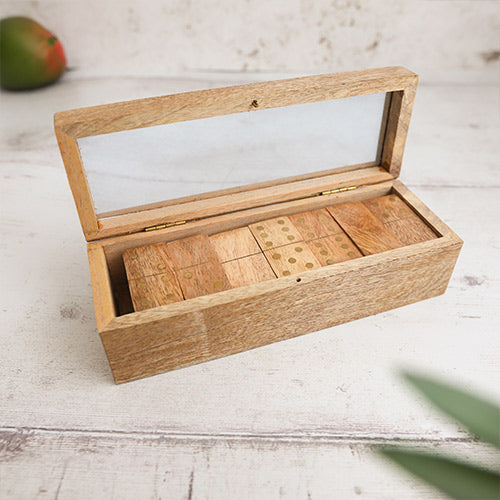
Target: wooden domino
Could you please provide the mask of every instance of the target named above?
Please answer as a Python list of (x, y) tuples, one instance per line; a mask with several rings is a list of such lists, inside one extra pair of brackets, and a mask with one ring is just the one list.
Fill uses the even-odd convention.
[(415, 215), (409, 206), (395, 194), (384, 196), (364, 201), (363, 204), (383, 223), (413, 216)]
[(257, 254), (228, 261), (222, 264), (224, 270), (232, 288), (236, 288), (249, 285), (255, 283), (261, 282), (276, 278), (276, 276), (267, 260), (262, 253)]
[(408, 245), (418, 243), (432, 239), (436, 237), (435, 233), (416, 215), (403, 219), (395, 220), (384, 224), (387, 229), (391, 231), (400, 242), (404, 245)]
[(162, 243), (127, 250), (122, 254), (127, 276), (129, 280), (146, 276), (150, 276), (167, 272), (173, 268), (173, 264), (167, 251), (167, 245)]
[(254, 236), (248, 227), (243, 227), (237, 229), (220, 233), (210, 236), (210, 240), (220, 262), (225, 262), (261, 253), (260, 248)]
[(397, 196), (392, 194), (360, 202), (353, 202), (266, 220), (235, 229), (211, 235), (202, 234), (165, 243), (160, 243), (125, 251), (123, 258), (129, 282), (131, 300), (136, 311), (167, 304), (291, 275), (411, 244), (435, 237), (433, 231)]
[(217, 261), (218, 258), (210, 239), (205, 233), (198, 235), (174, 241), (167, 243), (167, 250), (174, 270), (177, 270), (202, 264), (211, 261)]
[(364, 204), (404, 246), (425, 241), (435, 238), (435, 234), (409, 206), (395, 194), (389, 195), (369, 200), (364, 202)]
[(397, 248), (403, 246), (400, 242), (372, 213), (362, 202), (352, 202), (328, 207), (328, 210), (339, 224), (354, 242), (364, 255), (374, 254)]
[(305, 271), (321, 267), (321, 265), (318, 261), (309, 247), (305, 242), (299, 242), (264, 251), (264, 253), (270, 265), (278, 277), (293, 275)]
[(326, 209), (321, 209), (289, 216), (289, 218), (292, 222), (305, 241), (321, 238), (343, 232), (341, 228)]
[(174, 272), (169, 272), (162, 274), (143, 277), (135, 279), (129, 281), (130, 293), (135, 311), (139, 311), (184, 300), (184, 297)]
[(176, 273), (183, 293), (185, 298), (188, 299), (223, 291), (232, 288), (220, 262), (216, 261), (209, 261), (198, 265), (185, 268), (180, 270)]
[(359, 250), (345, 233), (341, 232), (334, 235), (315, 240), (312, 240), (307, 243), (313, 254), (322, 266), (330, 265), (363, 256)]
[(303, 239), (300, 233), (288, 217), (279, 217), (249, 225), (249, 227), (262, 250), (267, 250), (287, 245), (293, 243), (302, 241)]

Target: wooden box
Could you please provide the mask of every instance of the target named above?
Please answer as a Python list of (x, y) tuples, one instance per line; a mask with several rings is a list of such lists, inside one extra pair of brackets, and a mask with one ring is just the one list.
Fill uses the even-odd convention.
[[(55, 131), (86, 240), (93, 291), (97, 325), (116, 383), (121, 383), (240, 352), (395, 308), (444, 293), (462, 245), (461, 239), (397, 179), (400, 169), (417, 83), (417, 75), (399, 66), (198, 91), (60, 112), (55, 115)], [(136, 248), (198, 236), (203, 238), (249, 226), (263, 233), (264, 223), (284, 216), (300, 226), (297, 215), (327, 208), (354, 241), (353, 259), (337, 262), (327, 258), (316, 265), (293, 272), (279, 272), (263, 281), (211, 292), (134, 312), (123, 258)], [(413, 221), (409, 225), (383, 204), (396, 201)], [(207, 182), (207, 193), (190, 192), (186, 186), (198, 175), (199, 182)], [(384, 226), (403, 244), (384, 243)], [(179, 185), (179, 196), (161, 198), (163, 192), (175, 193)], [(242, 186), (230, 186), (235, 173)], [(376, 137), (371, 137), (372, 123), (378, 124)], [(206, 179), (224, 173), (216, 183)], [(430, 236), (419, 238), (420, 229)], [(158, 151), (158, 159), (147, 157)]]

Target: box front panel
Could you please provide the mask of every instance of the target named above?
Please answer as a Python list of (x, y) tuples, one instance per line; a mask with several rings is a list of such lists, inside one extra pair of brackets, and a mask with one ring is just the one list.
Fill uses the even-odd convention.
[(163, 319), (156, 313), (149, 322), (146, 314), (143, 320), (111, 324), (101, 335), (116, 382), (120, 383), (225, 356), (395, 308), (444, 293), (460, 250), (461, 244), (454, 239), (441, 238), (436, 240), (367, 257), (357, 262), (352, 261), (276, 281), (266, 284), (259, 284), (259, 294), (244, 294), (244, 288), (238, 298), (229, 302), (211, 304), (177, 315), (169, 315)]

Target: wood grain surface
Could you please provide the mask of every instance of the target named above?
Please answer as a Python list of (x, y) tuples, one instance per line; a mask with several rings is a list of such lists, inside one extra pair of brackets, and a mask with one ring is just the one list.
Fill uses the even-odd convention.
[[(364, 200), (389, 193), (397, 183), (391, 182), (384, 182), (380, 184), (363, 186), (353, 191), (335, 193), (268, 205), (243, 211), (217, 216), (212, 218), (193, 221), (179, 226), (175, 226), (155, 231), (143, 232), (106, 239), (101, 241), (109, 267), (109, 272), (113, 282), (118, 283), (123, 280), (124, 272), (122, 255), (125, 250), (155, 243), (171, 241), (200, 234), (206, 234), (211, 235), (269, 219), (270, 217), (292, 215), (301, 212), (324, 207), (349, 201)], [(89, 248), (95, 245), (90, 243)]]
[[(295, 278), (289, 268), (284, 278), (226, 291), (160, 308), (114, 318), (100, 333), (116, 382), (120, 383), (231, 354), (310, 332), (444, 293), (463, 242), (451, 232), (441, 238), (397, 249), (393, 251), (337, 264), (334, 270), (332, 266), (315, 269), (319, 264), (310, 258), (303, 264), (307, 271)], [(266, 252), (277, 252), (287, 247), (280, 247)]]
[(321, 209), (297, 214), (289, 217), (290, 219), (297, 230), (305, 241), (324, 237), (343, 232), (342, 230), (326, 209)]
[(264, 253), (269, 263), (278, 277), (294, 275), (298, 274), (302, 272), (314, 269), (319, 268), (320, 264), (308, 246), (302, 242), (298, 242), (279, 247), (271, 250), (266, 250)]
[(436, 237), (435, 233), (419, 218), (417, 216), (414, 216), (403, 219), (396, 220), (383, 224), (403, 245), (408, 245), (431, 239)]
[[(444, 499), (442, 495), (380, 460), (372, 451), (374, 444), (401, 444), (414, 448), (439, 451), (492, 466), (497, 459), (490, 450), (480, 451), (474, 439), (439, 413), (401, 382), (397, 371), (412, 368), (441, 378), (498, 401), (500, 267), (498, 258), (500, 197), (498, 85), (425, 84), (420, 87), (406, 149), (402, 174), (405, 184), (466, 241), (446, 295), (283, 342), (129, 384), (115, 386), (95, 325), (99, 309), (94, 309), (87, 257), (78, 218), (51, 128), (50, 115), (60, 109), (228, 84), (251, 79), (275, 79), (286, 75), (198, 74), (176, 79), (154, 78), (76, 79), (70, 74), (57, 85), (19, 94), (2, 92), (0, 120), (2, 227), (2, 290), (0, 387), (0, 498), (82, 499), (189, 498), (234, 498), (235, 490), (247, 498), (332, 498)], [(130, 248), (157, 242), (166, 234), (174, 239), (206, 230), (203, 220), (188, 226), (134, 236), (130, 245), (124, 237), (110, 238), (106, 258)], [(242, 215), (218, 217), (216, 233), (249, 223)], [(105, 265), (96, 271), (104, 284), (109, 278)], [(317, 209), (330, 203), (327, 196), (315, 199)], [(93, 276), (94, 296), (101, 288)], [(439, 233), (441, 225), (435, 220), (431, 226)], [(107, 314), (114, 316), (112, 301)]]
[(176, 276), (173, 271), (129, 280), (129, 289), (131, 298), (135, 311), (140, 311), (184, 300), (184, 296)]
[(232, 288), (236, 288), (277, 278), (272, 268), (266, 259), (265, 256), (260, 253), (258, 254), (252, 255), (225, 262), (222, 266), (230, 283)]
[(185, 298), (188, 299), (213, 294), (225, 290), (229, 290), (231, 286), (223, 267), (220, 262), (213, 260), (201, 264), (185, 268), (177, 272), (178, 279)]
[(413, 216), (415, 214), (403, 200), (396, 195), (394, 194), (379, 197), (369, 200), (365, 200), (363, 203), (380, 221), (384, 223)]
[(363, 253), (365, 255), (369, 255), (394, 249), (401, 247), (402, 243), (388, 230), (384, 226), (371, 212), (362, 202), (352, 202), (327, 208), (335, 219)]
[(265, 220), (255, 224), (250, 225), (249, 227), (258, 243), (260, 247), (263, 251), (279, 247), (293, 243), (297, 243), (303, 240), (302, 236), (291, 220), (287, 217), (283, 216), (272, 219)]
[[(290, 276), (320, 267), (391, 249), (386, 241), (395, 236), (399, 246), (409, 245), (435, 238), (435, 234), (403, 198), (394, 193), (362, 201), (340, 204), (321, 209), (266, 220), (244, 227), (207, 236), (203, 234), (166, 243), (159, 243), (125, 251), (123, 257), (134, 309), (138, 311), (217, 292), (269, 280), (274, 277)], [(337, 223), (332, 214), (338, 216), (345, 230)], [(160, 284), (157, 291), (154, 283)], [(374, 217), (380, 221), (374, 224)]]
[(416, 84), (417, 75), (408, 69), (400, 67), (381, 68), (274, 81), (170, 95), (71, 110), (58, 113), (55, 117), (55, 125), (57, 129), (76, 138), (138, 128), (182, 121), (256, 110), (361, 95), (392, 91), (399, 91)]
[(198, 265), (212, 261), (217, 261), (217, 254), (208, 235), (204, 234), (200, 234), (194, 236), (172, 241), (167, 244), (167, 251), (171, 261), (174, 270), (178, 270)]
[[(10, 430), (0, 433), (0, 446), (8, 448), (11, 459), (5, 467), (4, 491), (28, 498), (112, 497), (118, 493), (122, 500), (142, 499), (146, 486), (151, 498), (228, 498), (236, 496), (258, 500), (263, 497), (329, 499), (333, 490), (341, 499), (382, 498), (389, 492), (404, 492), (404, 498), (411, 500), (429, 499), (434, 500), (443, 498), (440, 494), (424, 483), (402, 475), (378, 458), (374, 450), (379, 446), (395, 443), (374, 439), (359, 439), (346, 443), (340, 438), (321, 436), (301, 437), (293, 435), (264, 435), (252, 437), (244, 435), (210, 436), (175, 436), (165, 439), (156, 434), (107, 433), (72, 431), (61, 437), (55, 432), (39, 430), (32, 432)], [(495, 456), (493, 450), (464, 442), (451, 443), (432, 441), (433, 449), (442, 454), (458, 453), (462, 456), (471, 456), (490, 467), (494, 465)], [(410, 440), (402, 440), (397, 444), (425, 451), (425, 444)], [(20, 470), (32, 470), (31, 474), (23, 481), (16, 482), (15, 475)], [(22, 444), (23, 453), (16, 452), (16, 447)]]
[(335, 264), (335, 263), (360, 257), (363, 255), (349, 237), (343, 232), (335, 235), (307, 242), (309, 247), (316, 258), (322, 266)]
[(171, 259), (165, 243), (160, 243), (152, 245), (131, 249), (124, 252), (123, 257), (127, 278), (131, 280), (146, 276), (150, 276), (160, 274), (172, 270), (176, 267), (174, 261)]
[(225, 262), (260, 253), (261, 251), (253, 235), (247, 227), (243, 227), (234, 230), (217, 233), (211, 236), (210, 240), (220, 262)]
[[(175, 223), (302, 197), (328, 190), (379, 182), (398, 177), (418, 78), (416, 74), (402, 67), (388, 67), (375, 69), (274, 81), (169, 95), (60, 112), (54, 116), (54, 125), (60, 148), (86, 239), (92, 240), (140, 231), (158, 224)], [(319, 172), (292, 182), (286, 178), (268, 183), (264, 187), (257, 185), (242, 186), (235, 191), (207, 194), (188, 202), (174, 204), (170, 201), (141, 209), (132, 206), (131, 213), (121, 214), (120, 210), (110, 217), (97, 216), (76, 141), (78, 138), (183, 121), (328, 100), (375, 93), (394, 93), (390, 106), (382, 148), (380, 166), (364, 165), (347, 169), (348, 176), (343, 178), (346, 166), (333, 174)]]

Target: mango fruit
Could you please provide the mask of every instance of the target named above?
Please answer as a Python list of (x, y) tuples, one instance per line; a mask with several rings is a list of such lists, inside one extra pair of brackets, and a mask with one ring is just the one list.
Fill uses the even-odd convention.
[(26, 17), (10, 17), (0, 20), (0, 85), (6, 89), (15, 90), (33, 89), (52, 83), (60, 77), (66, 68), (66, 57), (61, 43), (56, 36), (34, 20)]

